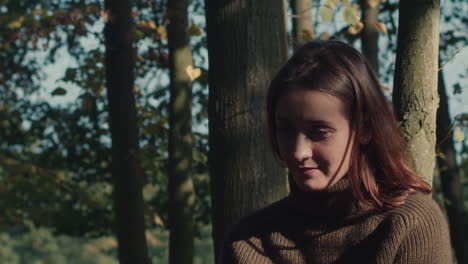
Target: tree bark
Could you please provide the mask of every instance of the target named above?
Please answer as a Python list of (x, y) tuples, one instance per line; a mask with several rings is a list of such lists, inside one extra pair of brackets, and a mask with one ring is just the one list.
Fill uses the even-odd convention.
[(187, 0), (170, 0), (168, 4), (169, 23), (168, 29), (169, 62), (170, 74), (169, 141), (169, 218), (170, 231), (169, 264), (191, 264), (193, 260), (193, 238), (194, 234), (193, 213), (195, 194), (192, 179), (192, 123), (191, 119), (192, 97), (192, 82), (187, 72), (187, 68), (193, 64), (191, 49), (187, 32), (188, 23), (187, 6)]
[(299, 47), (312, 40), (314, 35), (313, 24), (313, 18), (312, 14), (313, 8), (313, 0), (291, 0), (291, 6), (293, 14), (293, 33), (294, 37), (293, 38), (294, 48), (296, 49)]
[(366, 57), (377, 74), (379, 69), (378, 66), (378, 43), (379, 33), (375, 25), (378, 21), (379, 9), (380, 1), (376, 1), (375, 6), (369, 5), (369, 0), (360, 0), (360, 4), (362, 12), (362, 17), (361, 19), (364, 25), (364, 27), (361, 33), (362, 52)]
[(403, 133), (408, 141), (409, 149), (414, 161), (416, 169), (419, 173), (428, 183), (432, 184), (433, 172), (435, 163), (436, 119), (436, 112), (438, 104), (437, 85), (438, 55), (439, 31), (440, 0), (413, 0), (411, 1), (400, 1), (399, 27), (395, 68), (393, 100), (395, 108)]
[(285, 12), (283, 0), (206, 0), (208, 44), (210, 72), (209, 77), (210, 94), (209, 101), (209, 121), (210, 167), (212, 202), (213, 233), (217, 263), (220, 263), (220, 252), (226, 233), (238, 219), (286, 195), (287, 187), (285, 171), (279, 167), (270, 148), (266, 126), (266, 94), (269, 83), (277, 71), (287, 58), (287, 40), (285, 24)]
[(440, 104), (437, 113), (437, 145), (439, 146), (440, 152), (437, 159), (442, 190), (444, 196), (447, 200), (446, 209), (448, 217), (452, 243), (459, 264), (460, 263), (468, 263), (468, 239), (466, 235), (468, 232), (468, 220), (465, 209), (464, 202), (463, 185), (462, 180), (456, 160), (456, 154), (452, 139), (453, 134), (451, 129), (452, 125), (449, 113), (448, 99), (442, 70), (439, 74), (438, 90), (440, 98)]
[(109, 18), (104, 29), (106, 52), (105, 60), (108, 102), (112, 143), (112, 175), (114, 183), (115, 228), (117, 233), (119, 262), (123, 264), (150, 263), (147, 253), (142, 191), (143, 176), (139, 156), (139, 149), (137, 139), (137, 125), (135, 104), (133, 95), (134, 81), (134, 61), (132, 41), (134, 28), (131, 13), (131, 0), (125, 0), (117, 1), (105, 0), (105, 7)]

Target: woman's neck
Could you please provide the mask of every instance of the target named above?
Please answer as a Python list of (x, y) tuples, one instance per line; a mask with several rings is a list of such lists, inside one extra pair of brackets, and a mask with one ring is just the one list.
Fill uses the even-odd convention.
[(290, 175), (290, 187), (291, 191), (288, 198), (291, 203), (293, 209), (297, 212), (306, 216), (325, 218), (343, 218), (354, 214), (358, 209), (355, 198), (352, 193), (351, 183), (347, 177), (344, 177), (334, 184), (323, 190), (306, 192), (299, 189), (293, 180), (292, 180)]

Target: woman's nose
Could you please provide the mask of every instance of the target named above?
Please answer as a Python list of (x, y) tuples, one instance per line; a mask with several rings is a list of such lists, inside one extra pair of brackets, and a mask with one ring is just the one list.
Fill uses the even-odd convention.
[(311, 142), (308, 139), (305, 135), (300, 133), (296, 137), (296, 139), (294, 149), (294, 157), (296, 161), (300, 163), (308, 159), (312, 158), (312, 155), (313, 151)]

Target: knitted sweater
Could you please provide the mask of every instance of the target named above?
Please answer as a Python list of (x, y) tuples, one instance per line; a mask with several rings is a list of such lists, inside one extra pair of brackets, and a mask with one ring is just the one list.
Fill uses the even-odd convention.
[(402, 205), (386, 210), (379, 210), (368, 207), (359, 209), (354, 205), (349, 180), (344, 178), (325, 191), (313, 192), (296, 192), (281, 200), (241, 220), (231, 232), (223, 251), (223, 264), (244, 263), (260, 264), (265, 263), (285, 264), (306, 263), (320, 264), (331, 263), (364, 263), (447, 264), (452, 263), (450, 242), (447, 224), (438, 206), (429, 195), (418, 193), (411, 193)]

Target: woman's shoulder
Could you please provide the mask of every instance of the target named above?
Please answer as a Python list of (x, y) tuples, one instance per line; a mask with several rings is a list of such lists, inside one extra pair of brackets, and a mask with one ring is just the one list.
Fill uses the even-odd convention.
[(382, 221), (390, 225), (393, 233), (403, 239), (403, 238), (410, 239), (417, 238), (424, 241), (431, 241), (431, 243), (439, 243), (437, 242), (449, 243), (449, 233), (447, 221), (438, 204), (432, 199), (430, 195), (418, 192), (410, 193), (403, 204), (387, 211), (380, 216), (384, 218)]
[(392, 209), (388, 211), (385, 215), (392, 218), (397, 220), (401, 220), (403, 225), (412, 225), (417, 224), (421, 222), (425, 222), (429, 221), (434, 224), (439, 223), (445, 223), (445, 217), (442, 212), (438, 204), (434, 201), (430, 195), (419, 192), (410, 193), (403, 204)]
[(390, 227), (391, 235), (398, 241), (400, 241), (396, 258), (402, 261), (396, 263), (451, 263), (451, 249), (448, 225), (444, 215), (440, 207), (429, 195), (418, 192), (415, 192), (408, 195), (404, 203), (386, 212), (384, 221), (390, 222)]

